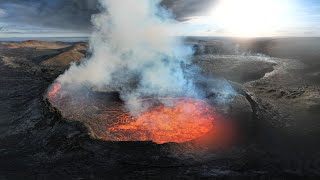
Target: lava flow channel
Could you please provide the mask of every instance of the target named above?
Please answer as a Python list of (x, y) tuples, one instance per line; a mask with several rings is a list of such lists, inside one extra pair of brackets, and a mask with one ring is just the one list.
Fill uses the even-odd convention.
[[(119, 125), (109, 128), (108, 131), (121, 141), (142, 141), (151, 140), (160, 144), (170, 142), (175, 142), (179, 143), (193, 140), (205, 135), (214, 128), (213, 108), (204, 101), (188, 98), (170, 98), (166, 99), (161, 99), (161, 101), (166, 101), (170, 103), (170, 105), (164, 105), (165, 103), (151, 108), (147, 111), (142, 113), (134, 118), (135, 120), (123, 125)], [(115, 140), (107, 136), (103, 138), (107, 140)], [(147, 101), (151, 101), (154, 99), (149, 99)]]

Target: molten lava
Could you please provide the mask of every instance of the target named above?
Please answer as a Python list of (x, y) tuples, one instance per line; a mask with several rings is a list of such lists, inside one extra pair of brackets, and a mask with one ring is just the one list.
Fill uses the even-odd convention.
[(61, 88), (62, 86), (58, 83), (54, 83), (53, 86), (53, 90), (51, 91), (49, 91), (49, 94), (48, 92), (49, 96), (55, 96)]
[(104, 140), (113, 141), (153, 141), (157, 143), (176, 142), (178, 143), (193, 140), (201, 137), (212, 131), (216, 132), (217, 128), (215, 122), (214, 113), (214, 109), (205, 101), (189, 98), (157, 98), (143, 99), (138, 102), (148, 106), (144, 110), (133, 115), (126, 108), (128, 104), (117, 102), (108, 101), (108, 99), (100, 99), (93, 96), (84, 96), (81, 94), (70, 93), (67, 89), (63, 89), (60, 84), (54, 82), (52, 90), (48, 92), (48, 97), (52, 105), (59, 109), (64, 117), (71, 120), (81, 121), (89, 125), (95, 133)]
[[(159, 99), (167, 104), (169, 101), (171, 105), (161, 105), (153, 107), (149, 110), (135, 117), (136, 120), (129, 123), (109, 128), (109, 131), (118, 135), (120, 140), (133, 141), (140, 141), (151, 140), (158, 143), (175, 142), (186, 142), (200, 137), (206, 134), (213, 129), (214, 120), (211, 107), (204, 101), (188, 98), (172, 98), (168, 99)], [(146, 101), (154, 100), (153, 98)]]

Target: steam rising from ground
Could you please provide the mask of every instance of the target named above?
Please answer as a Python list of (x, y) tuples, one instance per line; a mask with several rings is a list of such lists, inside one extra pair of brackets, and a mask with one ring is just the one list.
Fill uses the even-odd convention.
[[(93, 16), (92, 20), (95, 27), (95, 30), (90, 41), (92, 56), (83, 60), (80, 65), (74, 64), (57, 80), (64, 87), (75, 90), (81, 86), (94, 87), (99, 90), (115, 90), (120, 92), (123, 100), (129, 102), (137, 102), (134, 100), (144, 97), (153, 96), (162, 97), (170, 95), (179, 96), (199, 96), (192, 82), (187, 76), (191, 73), (186, 73), (183, 67), (189, 65), (192, 52), (192, 48), (183, 45), (182, 40), (176, 36), (180, 30), (175, 21), (170, 18), (170, 14), (164, 9), (159, 6), (160, 0), (99, 0), (103, 10), (100, 14)], [(132, 103), (130, 109), (134, 110), (141, 107)]]

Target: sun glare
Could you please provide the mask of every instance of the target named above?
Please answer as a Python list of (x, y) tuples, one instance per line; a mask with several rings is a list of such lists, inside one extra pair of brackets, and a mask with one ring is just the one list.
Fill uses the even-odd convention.
[(289, 0), (220, 0), (215, 6), (212, 10), (210, 15), (218, 27), (223, 31), (234, 36), (261, 36), (270, 35), (278, 30), (290, 21), (290, 17), (292, 2), (292, 0), (290, 5)]

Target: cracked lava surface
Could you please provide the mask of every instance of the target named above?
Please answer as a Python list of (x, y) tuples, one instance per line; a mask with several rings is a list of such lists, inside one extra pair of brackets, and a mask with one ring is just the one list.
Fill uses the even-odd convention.
[(61, 111), (62, 115), (68, 119), (72, 120), (85, 121), (100, 138), (109, 141), (148, 141), (150, 140), (159, 144), (171, 142), (181, 143), (193, 140), (201, 137), (210, 132), (214, 131), (215, 127), (214, 108), (205, 101), (191, 98), (151, 98), (138, 100), (138, 101), (148, 108), (133, 114), (126, 108), (127, 103), (113, 102), (108, 102), (84, 96), (76, 95), (67, 91), (58, 83), (54, 83), (52, 88), (48, 93), (48, 98), (52, 105)]

